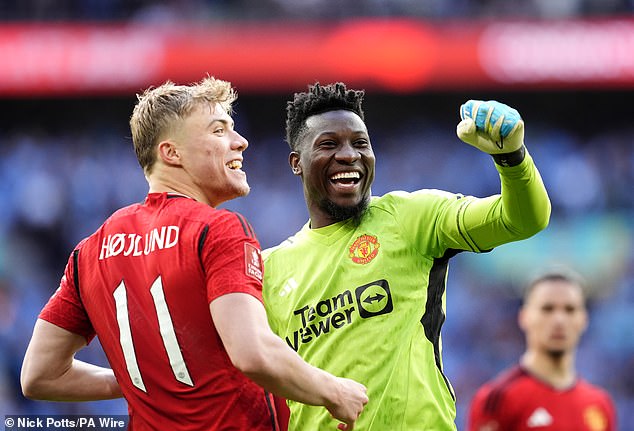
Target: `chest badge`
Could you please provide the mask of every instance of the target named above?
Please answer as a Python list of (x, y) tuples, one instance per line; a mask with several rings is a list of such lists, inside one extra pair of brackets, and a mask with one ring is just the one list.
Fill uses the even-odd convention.
[(364, 234), (358, 237), (349, 248), (349, 256), (354, 263), (361, 264), (366, 264), (373, 260), (377, 256), (380, 245), (376, 236)]
[(606, 417), (603, 413), (597, 406), (591, 406), (586, 408), (584, 412), (584, 421), (590, 430), (595, 431), (605, 431), (608, 427), (608, 421)]

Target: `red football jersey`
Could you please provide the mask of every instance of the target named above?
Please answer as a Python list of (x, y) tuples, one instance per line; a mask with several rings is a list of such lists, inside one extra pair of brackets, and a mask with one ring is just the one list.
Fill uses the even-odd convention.
[(242, 215), (225, 210), (218, 210), (183, 196), (152, 192), (143, 204), (132, 205), (116, 212), (92, 235), (81, 242), (71, 255), (59, 288), (40, 314), (41, 318), (90, 340), (97, 335), (128, 403), (131, 430), (268, 430), (278, 430), (273, 398), (233, 366), (215, 328), (210, 314), (209, 303), (220, 296), (235, 292), (247, 293), (261, 300), (262, 263), (259, 244), (251, 227)]
[(485, 384), (478, 390), (471, 403), (468, 421), (468, 431), (616, 431), (615, 408), (609, 395), (603, 390), (579, 378), (572, 387), (562, 390), (556, 389), (532, 375), (518, 365), (502, 373), (495, 379)]

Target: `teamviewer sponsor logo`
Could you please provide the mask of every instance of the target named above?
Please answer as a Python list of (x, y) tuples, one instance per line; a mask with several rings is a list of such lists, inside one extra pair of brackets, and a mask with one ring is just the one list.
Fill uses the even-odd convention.
[(351, 290), (347, 290), (333, 297), (320, 300), (315, 305), (307, 305), (301, 308), (294, 310), (293, 314), (301, 325), (286, 337), (286, 341), (289, 346), (297, 351), (302, 344), (306, 344), (321, 336), (326, 336), (332, 331), (338, 330), (353, 323), (360, 317), (364, 319), (390, 313), (393, 309), (392, 298), (387, 280), (378, 280)]
[(389, 313), (393, 310), (393, 304), (389, 286), (387, 280), (380, 280), (355, 288), (355, 294), (360, 317), (367, 318)]

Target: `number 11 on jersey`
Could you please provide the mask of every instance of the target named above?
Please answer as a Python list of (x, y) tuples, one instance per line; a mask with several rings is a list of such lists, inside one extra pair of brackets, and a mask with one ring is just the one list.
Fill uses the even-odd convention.
[[(161, 277), (159, 275), (153, 283), (150, 289), (157, 315), (160, 333), (174, 375), (177, 380), (189, 386), (193, 386), (193, 384), (179, 346), (170, 313), (165, 299)], [(120, 335), (120, 342), (129, 375), (133, 384), (142, 391), (147, 392), (138, 364), (130, 326), (126, 287), (123, 279), (113, 293), (115, 302), (117, 319)]]

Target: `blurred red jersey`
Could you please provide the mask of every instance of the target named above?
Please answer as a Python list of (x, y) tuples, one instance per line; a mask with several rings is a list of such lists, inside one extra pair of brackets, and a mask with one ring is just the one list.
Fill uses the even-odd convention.
[(94, 234), (80, 242), (71, 255), (59, 288), (40, 314), (40, 318), (86, 338), (88, 342), (97, 335), (128, 403), (130, 419), (129, 429), (134, 431), (157, 430), (185, 431), (190, 430), (278, 430), (273, 398), (232, 365), (211, 318), (209, 303), (222, 295), (237, 292), (249, 294), (261, 300), (262, 263), (259, 244), (251, 227), (241, 215), (225, 210), (218, 210), (186, 197), (162, 193), (151, 193), (144, 203), (132, 205), (115, 212)]
[(468, 421), (468, 431), (616, 431), (614, 404), (607, 392), (579, 378), (571, 388), (563, 390), (556, 389), (532, 375), (518, 365), (502, 373), (495, 379), (482, 386), (477, 392), (471, 403)]

